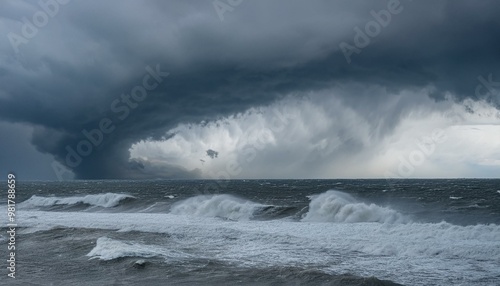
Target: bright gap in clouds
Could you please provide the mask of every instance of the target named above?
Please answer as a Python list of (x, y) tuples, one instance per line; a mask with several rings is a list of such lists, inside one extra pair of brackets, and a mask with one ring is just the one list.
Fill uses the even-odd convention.
[[(427, 90), (390, 95), (383, 104), (378, 106), (366, 106), (352, 105), (345, 98), (332, 96), (336, 91), (331, 91), (297, 97), (288, 97), (269, 106), (251, 109), (245, 112), (211, 122), (204, 122), (197, 124), (182, 124), (169, 132), (174, 135), (165, 140), (155, 141), (140, 141), (130, 147), (130, 159), (142, 164), (146, 172), (160, 175), (170, 167), (179, 167), (198, 174), (203, 178), (340, 178), (429, 177), (496, 177), (500, 168), (500, 116), (498, 110), (483, 102), (467, 102), (459, 104), (451, 100), (435, 102), (425, 95)], [(218, 156), (213, 158), (207, 154), (207, 150), (218, 151)]]

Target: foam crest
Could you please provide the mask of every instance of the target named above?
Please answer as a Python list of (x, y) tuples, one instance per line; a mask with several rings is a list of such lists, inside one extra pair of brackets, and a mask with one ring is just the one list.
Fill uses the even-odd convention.
[(91, 195), (82, 196), (70, 197), (43, 197), (34, 195), (29, 199), (23, 202), (22, 201), (23, 206), (34, 207), (47, 207), (59, 205), (70, 205), (85, 204), (89, 205), (102, 207), (109, 208), (118, 206), (123, 200), (130, 199), (134, 199), (135, 197), (128, 195), (122, 194), (108, 193), (103, 194)]
[(182, 258), (188, 255), (178, 252), (166, 250), (157, 246), (144, 245), (140, 244), (120, 241), (105, 237), (101, 237), (97, 239), (96, 245), (86, 256), (90, 257), (90, 259), (111, 260), (126, 257), (138, 257), (147, 258), (160, 256), (167, 258)]
[(396, 211), (389, 208), (383, 207), (373, 204), (369, 204), (359, 202), (349, 194), (333, 190), (326, 191), (327, 192), (309, 197), (311, 201), (309, 205), (309, 211), (303, 216), (302, 221), (309, 222), (344, 222), (348, 223), (365, 222), (396, 223), (408, 222), (408, 219)]
[(225, 194), (221, 195), (203, 195), (189, 198), (179, 202), (172, 206), (171, 211), (172, 214), (183, 215), (189, 215), (207, 217), (218, 217), (233, 220), (249, 220), (253, 215), (254, 211), (263, 205), (235, 197), (235, 196)]

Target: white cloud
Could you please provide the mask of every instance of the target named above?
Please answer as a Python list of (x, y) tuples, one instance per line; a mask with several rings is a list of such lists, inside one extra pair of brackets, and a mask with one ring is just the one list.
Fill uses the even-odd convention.
[[(177, 165), (189, 170), (200, 169), (205, 178), (337, 178), (384, 177), (389, 171), (399, 177), (477, 177), (488, 176), (500, 168), (500, 117), (497, 110), (483, 102), (465, 102), (472, 114), (463, 106), (450, 101), (435, 102), (425, 96), (426, 90), (415, 92), (406, 92), (388, 97), (383, 106), (386, 110), (384, 116), (373, 117), (368, 106), (351, 106), (339, 97), (334, 96), (335, 90), (300, 97), (288, 97), (267, 107), (253, 108), (245, 112), (212, 122), (196, 124), (182, 124), (170, 131), (174, 136), (162, 141), (139, 141), (130, 148), (130, 159), (138, 159), (145, 164), (160, 165)], [(399, 108), (390, 109), (404, 102), (409, 106), (407, 112), (400, 114), (395, 113)], [(397, 126), (387, 127), (387, 120), (396, 116), (401, 117)], [(206, 152), (209, 148), (220, 153), (217, 158), (210, 158)], [(432, 142), (432, 135), (439, 134), (439, 142)], [(399, 166), (406, 160), (411, 165), (407, 168)], [(484, 171), (484, 167), (489, 168), (489, 173)]]

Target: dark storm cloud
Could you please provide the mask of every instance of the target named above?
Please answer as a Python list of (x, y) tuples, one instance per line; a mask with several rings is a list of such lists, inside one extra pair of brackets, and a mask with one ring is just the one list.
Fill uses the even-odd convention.
[[(320, 90), (337, 85), (355, 83), (361, 86), (381, 86), (392, 92), (429, 86), (434, 88), (433, 97), (440, 100), (446, 92), (451, 92), (457, 99), (474, 98), (479, 76), (491, 75), (500, 82), (499, 23), (500, 6), (494, 1), (400, 1), (401, 13), (392, 16), (390, 23), (358, 53), (353, 53), (349, 64), (338, 45), (343, 42), (354, 45), (355, 27), (364, 30), (367, 23), (374, 20), (371, 10), (377, 12), (388, 7), (388, 1), (254, 1), (246, 0), (225, 15), (222, 23), (211, 1), (73, 1), (58, 7), (58, 12), (26, 43), (18, 45), (19, 53), (15, 52), (8, 38), (8, 33), (22, 34), (22, 17), (29, 19), (41, 8), (37, 1), (3, 1), (0, 30), (5, 37), (1, 44), (0, 69), (0, 118), (5, 121), (26, 123), (36, 126), (32, 141), (39, 151), (51, 154), (65, 166), (68, 146), (74, 148), (84, 137), (81, 130), (97, 129), (102, 118), (110, 118), (116, 127), (89, 156), (73, 169), (78, 178), (194, 177), (198, 174), (173, 166), (166, 170), (147, 171), (141, 162), (128, 162), (128, 150), (133, 143), (146, 138), (162, 138), (169, 129), (182, 122), (199, 122), (242, 111), (252, 106), (265, 105), (289, 93)], [(110, 107), (112, 102), (141, 83), (147, 67), (157, 67), (171, 74), (156, 88), (123, 120)], [(382, 106), (385, 97), (354, 92), (345, 94), (346, 103)], [(393, 126), (397, 116), (387, 124)]]
[(0, 133), (2, 134), (2, 138), (0, 141), (0, 173), (5, 176), (11, 172), (15, 173), (16, 177), (22, 180), (38, 180), (57, 179), (56, 176), (50, 166), (52, 159), (50, 155), (46, 154), (42, 154), (36, 150), (34, 146), (30, 142), (31, 133), (33, 128), (19, 124), (13, 124), (2, 122), (0, 122)]

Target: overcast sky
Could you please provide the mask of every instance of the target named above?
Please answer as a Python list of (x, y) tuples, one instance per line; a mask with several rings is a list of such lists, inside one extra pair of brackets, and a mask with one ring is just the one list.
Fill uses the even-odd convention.
[(500, 8), (497, 1), (385, 1), (267, 1), (263, 0), (149, 1), (6, 0), (0, 2), (0, 119), (0, 169), (4, 174), (13, 170), (22, 179), (48, 179), (259, 178), (499, 177), (500, 169)]

